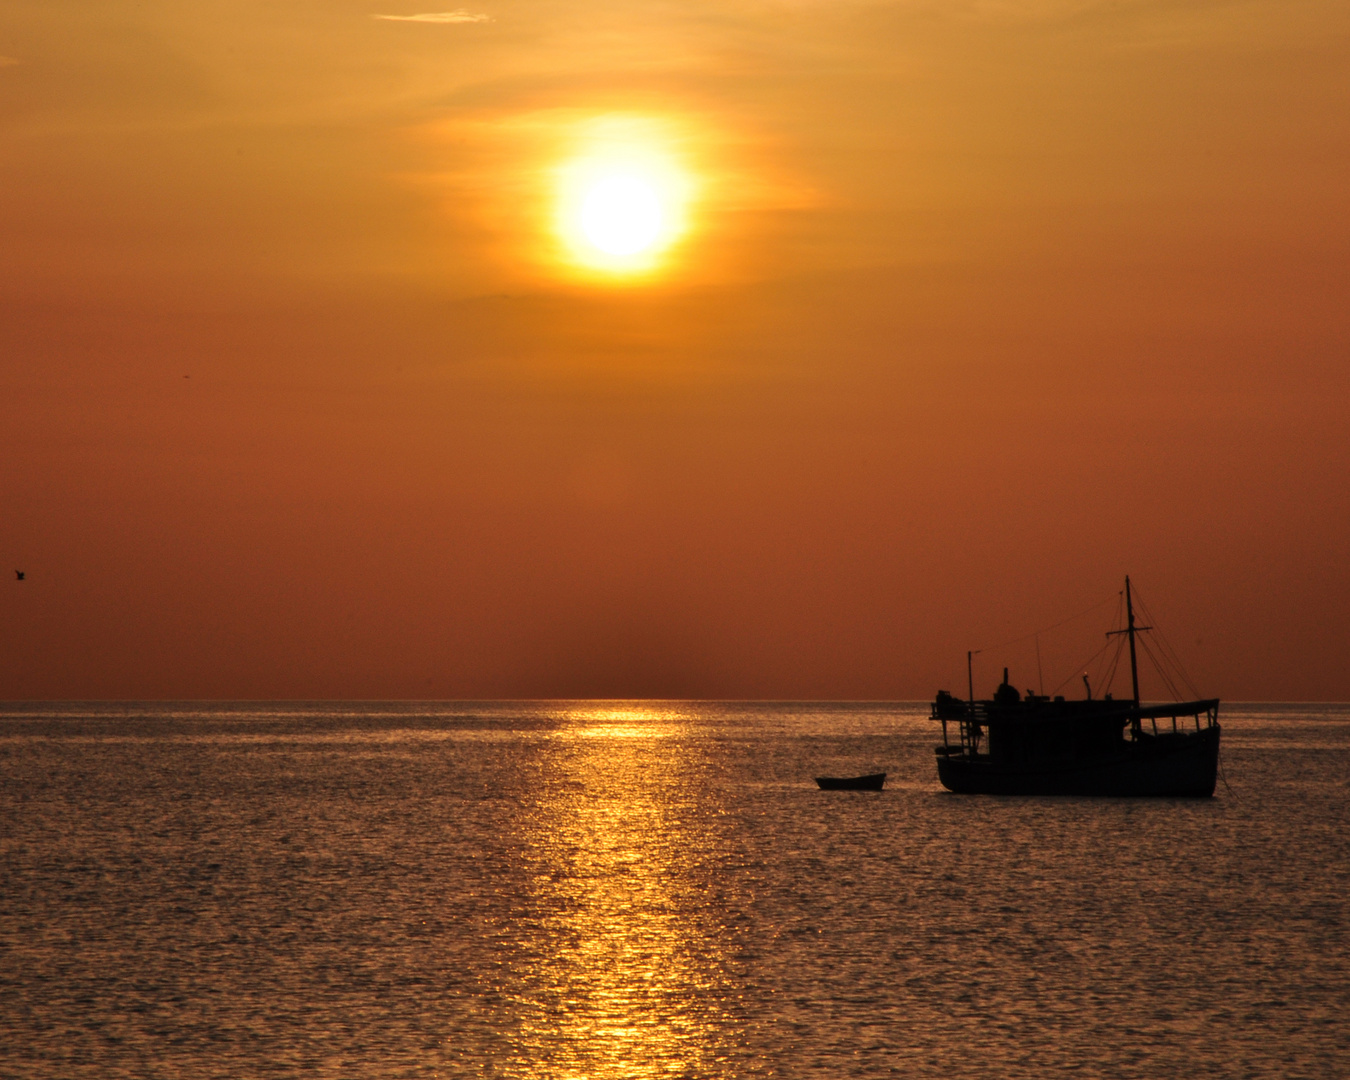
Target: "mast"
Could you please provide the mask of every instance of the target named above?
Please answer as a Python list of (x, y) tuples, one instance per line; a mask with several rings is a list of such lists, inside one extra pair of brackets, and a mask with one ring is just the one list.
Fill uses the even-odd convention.
[(1127, 574), (1125, 581), (1125, 594), (1127, 614), (1127, 625), (1125, 629), (1109, 631), (1107, 637), (1123, 634), (1128, 635), (1130, 654), (1133, 700), (1133, 707), (1131, 715), (1131, 728), (1135, 738), (1139, 738), (1140, 726), (1140, 701), (1135, 633), (1152, 628), (1147, 626), (1136, 626), (1134, 617), (1130, 581)]
[(1125, 590), (1127, 609), (1127, 630), (1130, 654), (1133, 696), (1133, 703), (1137, 710), (1140, 703), (1135, 636), (1136, 630), (1132, 606), (1130, 583), (1128, 574), (1125, 579)]

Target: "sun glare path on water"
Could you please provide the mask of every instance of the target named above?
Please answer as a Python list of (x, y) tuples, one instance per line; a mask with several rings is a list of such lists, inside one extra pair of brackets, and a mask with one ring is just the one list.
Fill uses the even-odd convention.
[(666, 264), (671, 249), (687, 230), (692, 180), (664, 143), (654, 123), (609, 119), (593, 124), (580, 138), (575, 153), (560, 165), (557, 171), (556, 231), (562, 242), (567, 262), (583, 271), (617, 279), (645, 277)]

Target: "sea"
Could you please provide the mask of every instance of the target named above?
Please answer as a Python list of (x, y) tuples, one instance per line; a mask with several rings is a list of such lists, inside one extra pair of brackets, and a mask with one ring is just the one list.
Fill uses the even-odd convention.
[[(921, 703), (479, 702), (475, 703), (85, 703), (0, 705), (0, 1078), (316, 1078), (1159, 1077), (1348, 1077), (1350, 1067), (1350, 705), (1225, 705), (1219, 790), (1206, 800), (977, 797), (947, 794), (935, 778), (936, 726)], [(812, 777), (886, 771), (883, 792), (821, 792)]]

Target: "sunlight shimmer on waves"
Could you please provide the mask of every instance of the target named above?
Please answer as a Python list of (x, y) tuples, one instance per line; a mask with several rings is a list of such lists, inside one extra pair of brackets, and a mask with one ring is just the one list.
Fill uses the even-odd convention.
[(690, 781), (703, 767), (699, 743), (690, 741), (691, 718), (665, 705), (594, 703), (569, 707), (559, 729), (560, 743), (541, 760), (519, 842), (528, 874), (527, 905), (542, 942), (511, 992), (521, 1010), (512, 1032), (519, 1060), (499, 1062), (506, 1076), (571, 1080), (625, 1080), (638, 1077), (715, 1075), (734, 1047), (736, 993), (728, 965), (733, 943), (720, 909), (709, 905), (700, 870), (721, 851), (715, 809), (694, 794)]

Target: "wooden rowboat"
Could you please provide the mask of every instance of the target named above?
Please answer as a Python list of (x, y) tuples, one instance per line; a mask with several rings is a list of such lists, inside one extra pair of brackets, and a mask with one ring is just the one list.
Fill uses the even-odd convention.
[(831, 777), (816, 777), (815, 780), (821, 790), (865, 790), (878, 791), (882, 789), (887, 774), (885, 772), (849, 778)]

